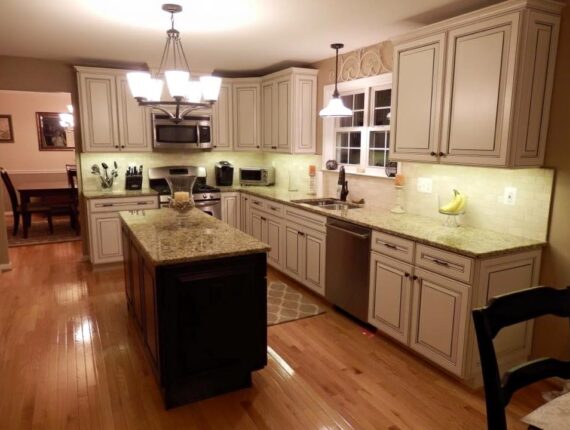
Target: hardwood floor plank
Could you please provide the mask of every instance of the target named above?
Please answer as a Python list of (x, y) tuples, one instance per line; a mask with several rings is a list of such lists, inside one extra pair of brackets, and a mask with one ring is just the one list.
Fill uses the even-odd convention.
[[(485, 406), (481, 390), (472, 391), (394, 342), (363, 327), (329, 307), (327, 303), (303, 290), (328, 310), (323, 315), (268, 327), (269, 348), (268, 367), (253, 374), (253, 387), (167, 411), (163, 407), (160, 391), (143, 353), (143, 347), (126, 309), (122, 268), (118, 266), (94, 270), (81, 259), (81, 242), (10, 248), (13, 270), (0, 275), (0, 429), (7, 429), (184, 429), (197, 430), (320, 429), (423, 429), (480, 429), (485, 427)], [(524, 429), (519, 418), (543, 403), (539, 393), (553, 387), (546, 383), (539, 383), (516, 394), (507, 412), (511, 429)], [(302, 288), (289, 278), (270, 269), (268, 279), (282, 281), (296, 288)]]

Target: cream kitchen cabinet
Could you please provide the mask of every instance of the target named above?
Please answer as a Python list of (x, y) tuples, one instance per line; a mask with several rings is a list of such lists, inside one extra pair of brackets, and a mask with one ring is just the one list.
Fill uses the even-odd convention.
[(213, 106), (212, 111), (212, 123), (214, 140), (213, 145), (213, 150), (222, 151), (231, 151), (233, 148), (233, 144), (232, 91), (232, 85), (225, 79), (221, 85), (218, 100)]
[(262, 150), (270, 152), (295, 153), (316, 153), (316, 102), (317, 70), (296, 68), (290, 68), (285, 70), (268, 75), (262, 78), (261, 89), (261, 124)]
[(232, 102), (233, 110), (232, 114), (233, 128), (233, 149), (236, 151), (257, 151), (261, 149), (260, 126), (260, 82), (259, 78), (243, 78), (245, 79), (232, 80)]
[(82, 67), (76, 67), (78, 80), (80, 105), (79, 117), (81, 122), (82, 144), (82, 152), (143, 152), (152, 150), (150, 112), (148, 108), (140, 107), (135, 99), (131, 96), (126, 77), (127, 71), (123, 70)]
[(268, 265), (269, 264), (278, 269), (281, 269), (282, 265), (282, 243), (283, 239), (282, 228), (282, 221), (281, 219), (260, 211), (256, 208), (252, 208), (251, 213), (251, 235), (263, 242), (268, 244), (272, 249), (267, 254)]
[[(474, 386), (481, 385), (479, 357), (471, 317), (471, 309), (485, 305), (492, 296), (538, 285), (541, 250), (515, 252), (500, 256), (477, 259), (436, 248), (388, 234), (374, 231), (371, 245), (369, 323), (377, 327), (379, 331), (395, 339), (429, 360)], [(507, 368), (528, 359), (532, 342), (532, 323), (525, 322), (501, 332), (495, 341), (501, 368)]]
[(90, 258), (92, 265), (122, 261), (123, 257), (123, 252), (121, 242), (121, 222), (118, 212), (124, 210), (131, 210), (154, 209), (158, 208), (158, 198), (154, 196), (147, 197), (111, 198), (89, 200), (88, 209), (88, 220), (90, 247)]
[(240, 193), (240, 203), (239, 207), (240, 211), (240, 230), (244, 232), (250, 234), (250, 196), (244, 193)]
[(222, 220), (232, 226), (239, 229), (241, 225), (240, 220), (240, 193), (223, 193), (221, 198), (222, 212)]
[(508, 167), (539, 166), (543, 164), (559, 28), (561, 5), (555, 2), (541, 1), (528, 3), (511, 0), (423, 28), (394, 40), (395, 57), (392, 99), (392, 132), (390, 158), (397, 161), (426, 161), (453, 164)]

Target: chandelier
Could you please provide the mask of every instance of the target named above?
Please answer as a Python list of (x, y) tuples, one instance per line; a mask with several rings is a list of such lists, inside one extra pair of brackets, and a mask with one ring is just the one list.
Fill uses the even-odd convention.
[[(222, 78), (211, 76), (201, 76), (199, 80), (191, 79), (190, 69), (183, 49), (179, 31), (174, 28), (174, 14), (182, 11), (182, 6), (175, 4), (163, 4), (162, 9), (171, 14), (171, 27), (167, 32), (167, 38), (157, 75), (153, 76), (148, 72), (131, 72), (127, 74), (128, 83), (132, 95), (138, 102), (140, 106), (148, 106), (166, 113), (174, 123), (180, 122), (187, 113), (197, 109), (209, 108), (218, 98)], [(173, 100), (161, 101), (163, 83), (162, 76), (164, 76), (169, 93)], [(167, 65), (172, 65), (172, 69), (166, 70)]]

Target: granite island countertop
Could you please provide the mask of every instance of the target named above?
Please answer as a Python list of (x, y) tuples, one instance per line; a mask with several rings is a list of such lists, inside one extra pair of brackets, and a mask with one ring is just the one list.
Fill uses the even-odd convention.
[(123, 224), (130, 230), (132, 236), (152, 263), (159, 266), (251, 254), (268, 252), (270, 247), (254, 238), (203, 212), (198, 209), (194, 208), (184, 215), (180, 215), (172, 210), (167, 208), (139, 211), (123, 211), (119, 213)]
[(361, 225), (379, 231), (395, 235), (452, 252), (475, 258), (484, 258), (539, 248), (545, 246), (547, 242), (466, 226), (455, 228), (444, 226), (443, 221), (436, 218), (407, 214), (394, 214), (387, 210), (380, 210), (363, 207), (344, 211), (336, 210), (329, 210), (303, 203), (295, 203), (294, 200), (305, 199), (314, 199), (320, 197), (300, 192), (293, 192), (273, 187), (220, 187), (223, 192), (241, 192), (298, 207), (322, 215)]

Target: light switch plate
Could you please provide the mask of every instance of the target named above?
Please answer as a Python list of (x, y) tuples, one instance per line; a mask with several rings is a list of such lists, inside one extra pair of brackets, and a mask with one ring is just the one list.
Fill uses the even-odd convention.
[(505, 187), (504, 192), (503, 203), (506, 205), (515, 205), (516, 203), (517, 188), (515, 187)]
[(433, 184), (432, 178), (426, 177), (418, 177), (417, 180), (417, 191), (423, 193), (432, 193), (432, 182)]

